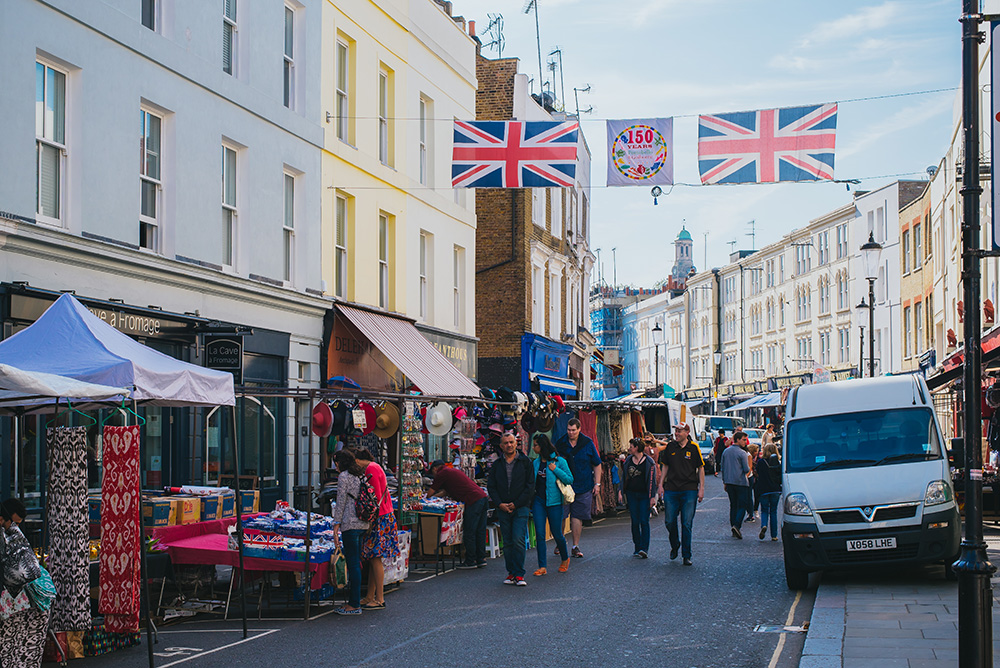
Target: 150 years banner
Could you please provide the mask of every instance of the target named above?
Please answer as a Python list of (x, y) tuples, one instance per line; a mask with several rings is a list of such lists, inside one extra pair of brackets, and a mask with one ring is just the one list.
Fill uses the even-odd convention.
[(673, 153), (672, 140), (673, 118), (654, 119), (607, 120), (608, 161), (607, 186), (658, 185), (669, 185), (673, 183)]

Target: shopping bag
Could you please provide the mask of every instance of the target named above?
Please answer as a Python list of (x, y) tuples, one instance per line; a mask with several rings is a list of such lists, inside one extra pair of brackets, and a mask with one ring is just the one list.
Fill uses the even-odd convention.
[(46, 641), (43, 652), (43, 662), (61, 662), (69, 658), (68, 640), (66, 632), (55, 632), (47, 634)]
[(347, 563), (346, 558), (338, 548), (331, 559), (329, 571), (329, 583), (338, 589), (344, 589), (347, 585)]

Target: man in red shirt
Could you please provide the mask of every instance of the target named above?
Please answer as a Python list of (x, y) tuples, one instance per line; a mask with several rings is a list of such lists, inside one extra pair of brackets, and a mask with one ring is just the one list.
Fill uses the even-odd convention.
[(464, 504), (463, 527), (463, 541), (466, 560), (457, 568), (462, 569), (482, 568), (486, 566), (486, 522), (488, 505), (486, 492), (464, 473), (460, 470), (449, 466), (443, 460), (437, 460), (432, 463), (430, 471), (434, 481), (427, 496), (437, 496), (445, 493), (451, 498)]

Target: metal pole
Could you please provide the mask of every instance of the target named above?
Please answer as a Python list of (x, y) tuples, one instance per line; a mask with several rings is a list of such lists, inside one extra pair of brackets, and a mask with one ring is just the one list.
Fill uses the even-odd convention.
[(961, 544), (961, 556), (953, 566), (958, 576), (959, 667), (964, 668), (991, 668), (993, 664), (992, 613), (992, 590), (990, 576), (997, 569), (989, 562), (983, 537), (982, 514), (982, 456), (980, 311), (979, 307), (981, 271), (978, 253), (980, 228), (979, 137), (979, 100), (978, 69), (980, 33), (977, 0), (963, 0), (962, 96), (963, 100), (964, 170), (961, 192), (963, 197), (963, 276), (964, 302), (967, 306), (964, 325), (965, 353), (964, 365), (965, 497), (965, 536)]
[(860, 325), (859, 330), (859, 359), (858, 376), (863, 378), (864, 370), (864, 363), (863, 359), (864, 347), (864, 327)]
[[(312, 458), (314, 434), (310, 428), (308, 439), (308, 456), (307, 473), (308, 487), (305, 513), (307, 514), (305, 543), (306, 551), (306, 556), (304, 574), (304, 586), (305, 596), (304, 619), (309, 620), (311, 599), (311, 565), (310, 561), (311, 549), (311, 529), (312, 487), (313, 463)], [(310, 390), (310, 409), (314, 403), (314, 393)], [(298, 429), (297, 423), (294, 428)]]
[(658, 358), (658, 344), (654, 344), (655, 346), (655, 355), (654, 359), (655, 373), (655, 385), (659, 387), (659, 378), (658, 371), (659, 373)]
[(869, 373), (869, 377), (873, 378), (875, 374), (874, 341), (874, 279), (868, 279), (869, 285)]
[[(141, 601), (141, 609), (146, 625), (146, 641), (149, 667), (153, 668), (155, 664), (153, 649), (153, 637), (152, 633), (153, 625), (150, 615), (147, 556), (145, 542), (145, 530), (141, 513), (141, 502), (140, 500), (139, 533), (140, 567), (140, 574), (142, 585), (140, 593)], [(142, 482), (141, 478), (137, 482), (137, 488), (138, 498), (141, 499)], [(133, 398), (133, 414), (137, 415), (137, 403)], [(128, 419), (127, 414), (124, 422), (127, 426)]]
[(538, 4), (537, 0), (532, 0), (535, 15), (536, 31), (536, 37), (539, 73), (539, 95), (543, 102), (542, 106), (544, 107), (544, 71), (542, 67), (540, 40), (539, 20), (538, 13)]
[[(244, 559), (244, 550), (242, 516), (242, 496), (240, 486), (240, 451), (238, 443), (237, 430), (236, 403), (232, 408), (234, 465), (233, 465), (235, 485), (235, 506), (236, 528), (238, 547), (238, 559), (243, 639), (248, 637), (247, 625)], [(245, 408), (241, 404), (241, 409)]]

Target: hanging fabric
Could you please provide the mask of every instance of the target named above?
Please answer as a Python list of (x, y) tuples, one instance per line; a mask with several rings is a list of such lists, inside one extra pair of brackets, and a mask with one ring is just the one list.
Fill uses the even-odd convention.
[(46, 503), (48, 510), (49, 555), (48, 568), (58, 593), (51, 609), (50, 628), (57, 631), (87, 630), (91, 625), (89, 590), (89, 540), (87, 490), (86, 432), (85, 427), (47, 428), (48, 474)]
[(610, 452), (624, 452), (627, 448), (627, 444), (623, 449), (621, 440), (622, 434), (621, 429), (622, 417), (620, 413), (614, 412), (609, 412), (609, 422), (610, 438), (609, 442), (610, 446)]
[(99, 610), (105, 617), (105, 627), (108, 631), (122, 633), (137, 631), (139, 627), (140, 593), (141, 507), (139, 428), (135, 426), (105, 426), (103, 434), (104, 474), (102, 485)]
[(600, 452), (604, 453), (613, 452), (612, 434), (610, 424), (610, 412), (603, 410), (597, 413), (597, 439), (596, 443)]
[(631, 413), (632, 421), (632, 430), (635, 437), (640, 437), (645, 433), (644, 414), (640, 411), (634, 411)]
[(595, 411), (580, 411), (577, 416), (581, 424), (581, 432), (589, 437), (597, 443), (598, 439), (597, 426), (597, 415)]

